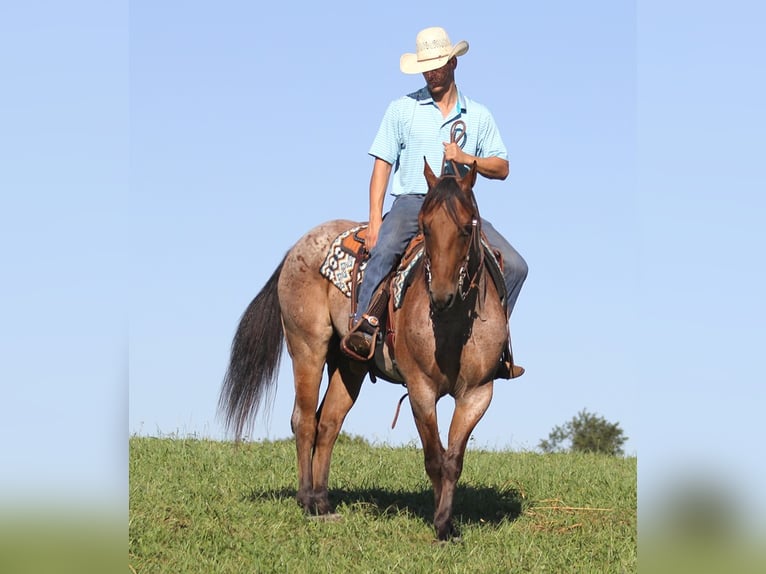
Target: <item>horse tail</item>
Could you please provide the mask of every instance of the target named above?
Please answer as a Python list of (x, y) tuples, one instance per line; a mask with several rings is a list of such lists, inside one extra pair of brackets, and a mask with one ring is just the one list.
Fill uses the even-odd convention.
[(243, 314), (232, 342), (229, 365), (224, 378), (218, 405), (219, 411), (223, 416), (227, 431), (233, 431), (236, 440), (240, 440), (245, 429), (251, 426), (263, 400), (273, 401), (273, 392), (276, 386), (279, 365), (284, 345), (283, 329), (280, 304), (278, 297), (278, 282), (284, 263), (284, 258), (263, 288), (249, 305)]

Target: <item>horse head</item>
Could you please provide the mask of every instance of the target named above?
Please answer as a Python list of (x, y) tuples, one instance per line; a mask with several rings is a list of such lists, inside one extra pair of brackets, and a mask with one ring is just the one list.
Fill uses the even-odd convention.
[(450, 308), (460, 297), (464, 300), (473, 283), (481, 255), (480, 235), (480, 218), (473, 191), (477, 174), (475, 161), (465, 176), (455, 175), (436, 177), (426, 160), (424, 174), (429, 188), (419, 214), (419, 228), (425, 239), (425, 275), (432, 308), (436, 313)]

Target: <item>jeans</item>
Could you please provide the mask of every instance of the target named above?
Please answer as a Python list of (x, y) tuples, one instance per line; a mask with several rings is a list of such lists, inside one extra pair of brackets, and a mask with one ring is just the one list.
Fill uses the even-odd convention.
[[(371, 250), (358, 296), (358, 305), (354, 322), (358, 321), (367, 310), (376, 289), (404, 252), (410, 240), (418, 233), (418, 217), (425, 195), (399, 195), (395, 200), (390, 210), (383, 219), (375, 247)], [(508, 313), (512, 312), (528, 271), (527, 263), (502, 235), (486, 220), (482, 217), (482, 228), (491, 246), (501, 252), (504, 264), (503, 273), (508, 296)]]

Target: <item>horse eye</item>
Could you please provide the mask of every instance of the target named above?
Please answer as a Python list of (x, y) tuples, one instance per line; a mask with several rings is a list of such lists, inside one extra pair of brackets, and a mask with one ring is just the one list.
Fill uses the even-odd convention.
[(422, 230), (423, 235), (425, 236), (429, 236), (430, 234), (430, 230), (427, 226), (423, 225)]
[(472, 232), (473, 229), (471, 224), (468, 224), (462, 227), (461, 234), (465, 236), (469, 236), (473, 233)]

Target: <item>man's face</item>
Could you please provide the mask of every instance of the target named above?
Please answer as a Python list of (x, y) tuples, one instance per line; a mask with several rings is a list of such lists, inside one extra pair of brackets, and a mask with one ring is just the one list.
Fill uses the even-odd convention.
[(432, 93), (436, 92), (445, 91), (453, 81), (456, 58), (452, 58), (442, 67), (423, 73), (423, 76), (429, 89)]

